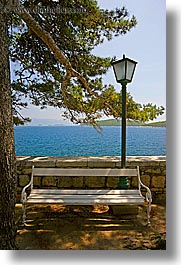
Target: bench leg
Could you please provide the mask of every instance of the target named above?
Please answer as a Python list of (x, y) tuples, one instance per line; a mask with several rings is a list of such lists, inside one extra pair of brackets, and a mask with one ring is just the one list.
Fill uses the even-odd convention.
[(149, 202), (147, 205), (147, 226), (150, 227), (151, 225), (150, 217), (151, 205)]
[(22, 217), (23, 225), (25, 225), (26, 221), (26, 205), (23, 201), (22, 206)]

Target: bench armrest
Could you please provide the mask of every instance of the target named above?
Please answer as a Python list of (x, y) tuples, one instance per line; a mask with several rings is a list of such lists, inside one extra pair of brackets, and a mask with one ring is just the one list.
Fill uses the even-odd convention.
[(139, 191), (142, 196), (141, 191), (141, 187), (145, 188), (146, 190), (146, 197), (145, 198), (148, 203), (151, 204), (152, 200), (152, 197), (150, 189), (144, 184), (142, 183), (139, 170), (139, 166), (137, 167), (138, 175), (138, 180), (139, 184), (138, 182), (139, 187)]
[(23, 189), (21, 193), (21, 202), (24, 203), (25, 202), (27, 198), (26, 189), (31, 186), (31, 190), (33, 187), (33, 172), (34, 166), (32, 166), (31, 180), (30, 181)]

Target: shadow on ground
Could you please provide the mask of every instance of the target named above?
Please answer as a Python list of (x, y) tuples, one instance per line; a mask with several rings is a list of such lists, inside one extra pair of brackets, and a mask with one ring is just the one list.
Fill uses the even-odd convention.
[(21, 205), (17, 204), (16, 208), (17, 222), (17, 241), (19, 249), (26, 250), (30, 249), (37, 250), (43, 249), (52, 250), (147, 250), (166, 249), (166, 221), (165, 206), (159, 205), (153, 205), (151, 214), (152, 218), (152, 225), (150, 229), (146, 225), (146, 215), (145, 208), (141, 206), (139, 208), (138, 215), (130, 220), (129, 216), (119, 217), (114, 216), (108, 206), (71, 206), (49, 205), (45, 205), (27, 206), (27, 221), (25, 226), (22, 225), (21, 214), (22, 216)]

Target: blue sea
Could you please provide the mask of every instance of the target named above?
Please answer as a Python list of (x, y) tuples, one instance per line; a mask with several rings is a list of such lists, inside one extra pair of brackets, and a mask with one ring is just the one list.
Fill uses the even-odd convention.
[[(19, 156), (88, 156), (121, 156), (121, 127), (115, 126), (103, 126), (101, 133), (97, 132), (93, 127), (89, 126), (20, 126), (15, 128), (15, 139), (16, 155)], [(127, 139), (126, 156), (162, 156), (166, 155), (166, 128), (148, 127), (127, 127)]]

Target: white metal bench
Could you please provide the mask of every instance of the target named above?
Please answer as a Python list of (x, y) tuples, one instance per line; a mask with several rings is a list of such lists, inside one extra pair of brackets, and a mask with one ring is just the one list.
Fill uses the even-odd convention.
[[(147, 222), (150, 226), (150, 214), (152, 198), (150, 189), (142, 183), (139, 171), (139, 166), (135, 169), (126, 169), (104, 168), (85, 168), (35, 168), (33, 165), (32, 170), (31, 179), (29, 183), (24, 187), (22, 191), (21, 198), (23, 213), (23, 223), (25, 223), (26, 215), (26, 204), (53, 204), (76, 205), (92, 205), (96, 204), (111, 205), (142, 205), (146, 200), (147, 204)], [(34, 176), (51, 176), (55, 177), (68, 176), (82, 176), (86, 177), (95, 176), (107, 176), (112, 177), (117, 176), (121, 177), (126, 176), (138, 176), (138, 188), (134, 190), (132, 189), (127, 189), (123, 190), (115, 189), (108, 190), (102, 189), (97, 190), (93, 189), (86, 189), (82, 190), (78, 189), (38, 189), (33, 187), (33, 180)], [(146, 188), (146, 196), (144, 197), (141, 192), (141, 187)], [(28, 197), (26, 191), (30, 187), (31, 189)]]

